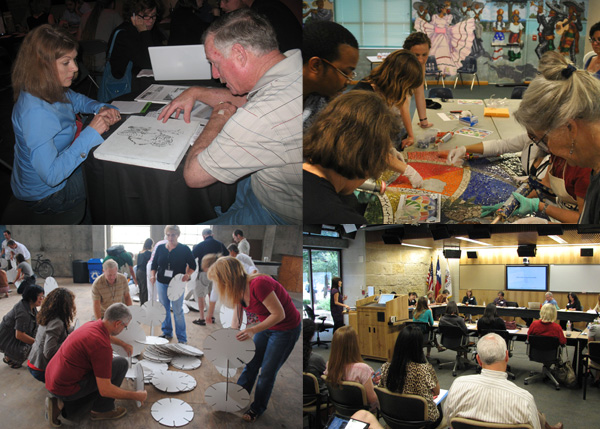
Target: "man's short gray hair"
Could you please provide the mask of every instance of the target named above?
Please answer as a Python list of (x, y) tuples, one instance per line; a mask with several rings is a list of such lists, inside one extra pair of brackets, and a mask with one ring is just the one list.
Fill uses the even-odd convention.
[(125, 325), (132, 319), (132, 315), (129, 309), (125, 304), (121, 303), (114, 303), (107, 308), (104, 314), (104, 320), (111, 321), (122, 321)]
[(202, 230), (202, 236), (211, 236), (213, 235), (213, 231), (209, 228), (206, 228)]
[(107, 259), (109, 260), (104, 261), (103, 266), (103, 270), (116, 269), (118, 269), (118, 264), (115, 260), (111, 259)]
[(266, 18), (262, 15), (249, 8), (243, 8), (227, 14), (212, 23), (204, 34), (204, 41), (211, 34), (214, 38), (214, 45), (223, 56), (228, 57), (232, 46), (237, 43), (244, 47), (246, 50), (250, 51), (259, 56), (263, 55), (278, 49), (278, 44), (276, 35), (272, 26)]
[(499, 335), (491, 332), (480, 339), (477, 344), (477, 353), (483, 364), (490, 365), (496, 362), (504, 361), (506, 357), (507, 346), (505, 340)]

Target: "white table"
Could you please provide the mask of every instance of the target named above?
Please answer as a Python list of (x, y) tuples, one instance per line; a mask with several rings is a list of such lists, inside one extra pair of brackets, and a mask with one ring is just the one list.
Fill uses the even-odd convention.
[[(509, 100), (504, 100), (504, 104), (496, 107), (503, 108), (508, 108), (510, 116), (509, 118), (493, 117), (492, 120), (494, 123), (498, 132), (499, 137), (496, 138), (506, 139), (518, 136), (526, 132), (524, 127), (516, 121), (514, 114), (519, 108), (521, 101), (520, 99), (511, 99)], [(485, 103), (488, 100), (484, 100)]]

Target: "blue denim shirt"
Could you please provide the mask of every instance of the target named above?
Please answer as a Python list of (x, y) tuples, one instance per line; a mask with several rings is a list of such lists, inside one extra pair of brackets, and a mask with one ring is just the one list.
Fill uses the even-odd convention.
[(84, 128), (77, 139), (73, 141), (76, 131), (76, 113), (96, 113), (106, 104), (98, 102), (69, 89), (66, 94), (68, 103), (59, 102), (51, 104), (24, 91), (21, 92), (13, 110), (12, 119), (15, 136), (15, 151), (11, 185), (14, 195), (19, 199), (26, 201), (37, 201), (55, 193), (63, 188), (66, 180), (87, 157), (89, 150), (105, 141), (93, 127)]

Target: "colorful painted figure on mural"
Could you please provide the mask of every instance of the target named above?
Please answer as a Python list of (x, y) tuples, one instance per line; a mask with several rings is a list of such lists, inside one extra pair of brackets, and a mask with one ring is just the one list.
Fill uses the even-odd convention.
[(521, 52), (522, 40), (521, 36), (525, 27), (520, 22), (520, 13), (518, 9), (513, 10), (512, 21), (509, 27), (510, 34), (509, 37), (509, 44), (510, 48), (508, 52), (509, 61), (513, 62), (521, 57)]
[(494, 46), (494, 52), (492, 57), (492, 61), (496, 62), (503, 58), (503, 46), (506, 46), (504, 33), (505, 31), (505, 24), (503, 20), (504, 9), (497, 9), (497, 17), (494, 23), (493, 27), (495, 34), (492, 43), (493, 48)]
[(579, 3), (571, 0), (565, 0), (564, 5), (568, 7), (568, 16), (566, 20), (557, 24), (557, 32), (561, 37), (559, 48), (559, 51), (562, 55), (569, 56), (572, 62), (576, 61), (575, 56), (579, 51), (579, 33), (582, 31), (583, 27), (581, 20), (581, 15), (584, 11), (584, 6), (583, 2)]
[(418, 17), (423, 20), (427, 22), (431, 21), (431, 17), (429, 13), (427, 5), (425, 3), (417, 1), (413, 3), (413, 7), (416, 11)]
[(418, 16), (415, 21), (415, 30), (426, 33), (430, 38), (432, 43), (430, 55), (435, 56), (439, 68), (443, 71), (444, 75), (455, 75), (457, 68), (461, 67), (461, 62), (469, 55), (475, 36), (474, 32), (475, 28), (475, 20), (471, 18), (452, 25), (453, 16), (450, 9), (450, 2), (446, 0), (445, 4), (438, 7), (438, 14), (433, 15), (430, 24)]
[[(544, 9), (543, 2), (540, 1), (537, 14), (537, 20), (539, 24), (538, 31), (539, 43), (535, 50), (536, 53), (539, 59), (544, 52), (555, 49), (554, 41), (555, 37), (555, 29), (556, 25), (563, 17), (560, 4), (555, 2), (547, 4), (550, 9), (547, 18), (544, 14)], [(532, 2), (532, 7), (536, 4)]]
[(475, 1), (472, 5), (467, 12), (468, 17), (475, 19), (475, 37), (470, 55), (477, 58), (481, 56), (485, 51), (483, 44), (482, 34), (483, 32), (483, 26), (480, 22), (480, 17), (484, 7), (484, 3)]

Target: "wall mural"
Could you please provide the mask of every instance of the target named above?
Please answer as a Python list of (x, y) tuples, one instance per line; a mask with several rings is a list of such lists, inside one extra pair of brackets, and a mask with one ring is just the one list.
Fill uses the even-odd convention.
[(453, 76), (465, 62), (476, 60), (479, 75), (491, 82), (521, 82), (535, 77), (537, 64), (542, 54), (549, 50), (556, 50), (571, 59), (578, 67), (582, 67), (583, 48), (587, 24), (585, 13), (589, 0), (576, 1), (572, 0), (530, 1), (523, 0), (505, 1), (441, 0), (412, 1), (414, 30), (427, 33), (432, 42), (430, 55), (435, 57), (439, 69), (447, 76)]

